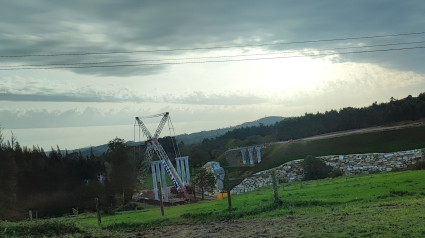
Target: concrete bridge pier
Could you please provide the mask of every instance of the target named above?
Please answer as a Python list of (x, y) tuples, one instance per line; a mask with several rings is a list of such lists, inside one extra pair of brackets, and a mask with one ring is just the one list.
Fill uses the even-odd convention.
[(249, 155), (250, 163), (252, 166), (254, 164), (253, 153), (253, 147), (249, 147), (251, 148), (248, 148)]
[[(158, 189), (161, 189), (161, 193), (162, 195), (163, 201), (168, 202), (168, 191), (166, 181), (165, 173), (165, 169), (163, 165), (160, 160), (156, 161), (152, 161), (151, 164), (153, 183), (155, 200), (159, 200)], [(159, 182), (160, 183), (160, 187), (158, 188), (157, 182), (158, 183)]]
[(257, 157), (257, 163), (260, 163), (261, 161), (261, 149), (262, 147), (261, 146), (257, 146), (256, 148), (255, 146)]
[(245, 149), (241, 149), (242, 159), (242, 163), (245, 164), (247, 163), (246, 158), (246, 151), (248, 151), (244, 148)]
[(183, 185), (189, 185), (190, 183), (190, 173), (188, 160), (188, 156), (183, 156), (185, 157), (180, 157), (176, 158), (177, 170), (178, 173), (183, 183)]

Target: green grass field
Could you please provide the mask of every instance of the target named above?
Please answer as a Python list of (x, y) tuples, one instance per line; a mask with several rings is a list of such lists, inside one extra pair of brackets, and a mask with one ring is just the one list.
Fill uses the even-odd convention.
[(227, 210), (227, 200), (220, 200), (206, 201), (196, 203), (165, 208), (165, 216), (161, 217), (160, 209), (156, 207), (135, 211), (122, 212), (102, 217), (102, 226), (97, 226), (96, 214), (85, 214), (71, 218), (61, 218), (18, 223), (6, 222), (0, 223), (0, 236), (7, 237), (12, 237), (20, 235), (38, 237), (45, 230), (44, 226), (49, 227), (51, 234), (67, 237), (96, 237), (125, 235), (129, 231), (135, 231), (153, 227), (176, 224), (198, 223), (202, 222), (240, 219), (245, 220), (254, 219), (259, 220), (280, 220), (284, 219), (288, 221), (286, 225), (294, 231), (296, 236), (311, 237), (425, 237), (425, 170), (420, 170), (348, 177), (343, 177), (304, 182), (296, 182), (289, 184), (280, 184), (279, 195), (283, 202), (283, 206), (276, 206), (273, 202), (273, 193), (271, 187), (267, 187), (248, 193), (232, 196), (233, 210)]

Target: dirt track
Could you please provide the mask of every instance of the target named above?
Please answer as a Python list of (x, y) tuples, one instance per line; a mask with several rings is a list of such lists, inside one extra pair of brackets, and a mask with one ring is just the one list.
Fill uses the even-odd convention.
[[(423, 118), (422, 120), (411, 122), (403, 122), (396, 125), (384, 126), (372, 127), (360, 129), (345, 131), (330, 133), (318, 135), (300, 139), (285, 141), (280, 141), (268, 143), (266, 143), (267, 145), (278, 144), (285, 144), (295, 142), (301, 142), (321, 139), (337, 137), (355, 134), (361, 134), (373, 132), (384, 131), (394, 130), (411, 127), (416, 127), (423, 126), (425, 125), (425, 121)], [(233, 148), (228, 150), (227, 152), (234, 151), (238, 151), (243, 148), (248, 148), (246, 147), (239, 147), (237, 148)]]
[(190, 224), (173, 225), (156, 228), (144, 231), (131, 233), (128, 237), (144, 237), (148, 238), (165, 237), (187, 238), (198, 237), (298, 237), (294, 220), (297, 218), (293, 217), (284, 217), (286, 218), (274, 219), (268, 219), (264, 220), (260, 219), (256, 219), (243, 221), (239, 220), (231, 221), (223, 221), (202, 223)]
[[(293, 141), (293, 142), (298, 141), (296, 142), (305, 141), (316, 140), (321, 139), (338, 137), (355, 134), (361, 134), (373, 132), (395, 130), (404, 128), (415, 127), (424, 126), (425, 124), (425, 120), (420, 120), (422, 121), (408, 122), (402, 124), (390, 126), (383, 126), (366, 128), (353, 130), (338, 132), (324, 134), (305, 138), (294, 140)], [(270, 143), (271, 144), (278, 144), (287, 143), (290, 141), (282, 141), (278, 142)]]

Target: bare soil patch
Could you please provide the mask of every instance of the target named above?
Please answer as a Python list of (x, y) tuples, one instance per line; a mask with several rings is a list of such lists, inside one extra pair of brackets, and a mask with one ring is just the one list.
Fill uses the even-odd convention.
[(274, 219), (263, 219), (241, 220), (222, 221), (201, 223), (172, 225), (160, 227), (133, 233), (129, 234), (129, 237), (144, 237), (148, 238), (159, 237), (174, 237), (178, 238), (207, 237), (297, 237), (298, 234), (295, 223), (295, 217), (284, 217), (286, 218)]

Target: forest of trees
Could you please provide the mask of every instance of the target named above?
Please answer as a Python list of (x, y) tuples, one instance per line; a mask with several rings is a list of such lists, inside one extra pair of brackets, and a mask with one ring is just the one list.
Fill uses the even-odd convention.
[(409, 96), (403, 99), (397, 100), (391, 97), (390, 102), (378, 104), (375, 101), (371, 106), (360, 108), (347, 107), (339, 110), (340, 111), (333, 110), (322, 113), (311, 114), (307, 113), (303, 116), (286, 119), (277, 125), (276, 132), (276, 136), (278, 140), (296, 139), (320, 134), (348, 130), (364, 128), (375, 126), (386, 125), (403, 121), (413, 120), (417, 120), (425, 117), (425, 93), (421, 93), (418, 97)]
[(137, 171), (139, 163), (134, 160), (133, 151), (126, 147), (124, 141), (117, 138), (108, 143), (108, 152), (98, 158), (92, 154), (84, 157), (78, 152), (69, 153), (58, 148), (51, 150), (47, 155), (42, 148), (34, 147), (30, 149), (26, 147), (22, 148), (13, 136), (8, 142), (0, 135), (0, 220), (6, 219), (11, 220), (24, 218), (28, 216), (28, 211), (31, 210), (40, 217), (58, 216), (71, 213), (72, 208), (81, 211), (93, 210), (95, 206), (94, 198), (98, 197), (104, 208), (123, 204), (131, 200), (137, 181)]

